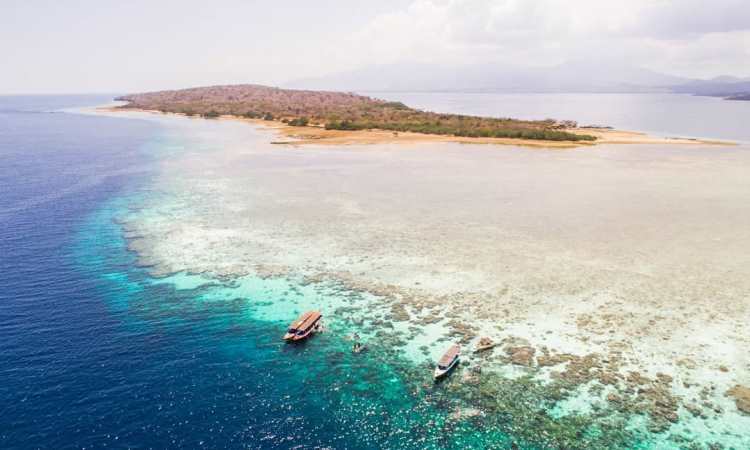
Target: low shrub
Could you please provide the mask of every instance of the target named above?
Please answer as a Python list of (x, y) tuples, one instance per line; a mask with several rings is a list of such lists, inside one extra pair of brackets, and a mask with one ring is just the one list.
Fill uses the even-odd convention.
[(291, 126), (296, 126), (303, 127), (308, 125), (310, 120), (306, 117), (302, 117), (300, 118), (296, 118), (289, 121), (288, 120), (288, 124)]

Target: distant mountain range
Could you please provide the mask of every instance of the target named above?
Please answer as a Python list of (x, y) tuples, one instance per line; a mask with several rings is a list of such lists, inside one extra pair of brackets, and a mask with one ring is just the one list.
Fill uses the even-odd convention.
[(744, 95), (746, 96), (750, 94), (750, 78), (741, 78), (726, 76), (722, 76), (707, 80), (695, 80), (672, 87), (673, 92), (713, 96), (728, 97), (730, 98)]
[(574, 92), (587, 93), (666, 93), (670, 92), (727, 97), (750, 93), (750, 78), (740, 78), (724, 76), (706, 80), (701, 80), (669, 75), (620, 63), (608, 64), (581, 62), (572, 62), (550, 67), (525, 68), (497, 65), (452, 66), (431, 64), (397, 64), (373, 66), (353, 71), (337, 73), (321, 77), (301, 79), (288, 82), (283, 86), (290, 88), (325, 90), (365, 91), (454, 92), (491, 92), (506, 93), (527, 92), (550, 93)]

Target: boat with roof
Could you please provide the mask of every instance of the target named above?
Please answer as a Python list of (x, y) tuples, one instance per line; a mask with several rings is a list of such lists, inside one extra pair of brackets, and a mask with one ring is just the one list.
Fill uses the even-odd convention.
[(445, 376), (458, 364), (460, 355), (460, 347), (458, 344), (454, 344), (446, 351), (440, 359), (434, 372), (434, 377), (436, 380), (441, 378)]
[(317, 311), (307, 311), (301, 315), (298, 319), (292, 322), (283, 338), (285, 340), (291, 342), (304, 340), (321, 329), (321, 325), (322, 314)]

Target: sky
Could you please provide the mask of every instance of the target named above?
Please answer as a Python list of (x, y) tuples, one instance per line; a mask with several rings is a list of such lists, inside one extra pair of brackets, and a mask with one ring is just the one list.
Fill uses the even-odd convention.
[(750, 0), (365, 0), (268, 1), (252, 0), (128, 0), (0, 0), (0, 93), (119, 93), (216, 84), (251, 83), (282, 85), (287, 81), (377, 65), (411, 62), (455, 65), (497, 63), (525, 66), (549, 66), (570, 61), (629, 61), (638, 66), (674, 75), (702, 78), (727, 75), (750, 78)]

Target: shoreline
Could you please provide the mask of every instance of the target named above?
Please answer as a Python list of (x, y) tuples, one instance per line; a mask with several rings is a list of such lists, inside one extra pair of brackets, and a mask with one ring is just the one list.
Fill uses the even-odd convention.
[(171, 115), (208, 120), (230, 120), (248, 123), (275, 130), (279, 136), (287, 139), (271, 141), (276, 145), (298, 146), (311, 145), (333, 145), (337, 146), (354, 145), (399, 144), (417, 144), (430, 142), (512, 146), (555, 149), (569, 149), (609, 144), (692, 145), (725, 146), (736, 146), (737, 142), (708, 139), (652, 136), (644, 132), (585, 127), (562, 130), (570, 133), (595, 136), (597, 141), (557, 141), (515, 138), (480, 138), (408, 132), (394, 132), (386, 130), (328, 130), (319, 125), (293, 126), (274, 120), (253, 119), (230, 115), (222, 115), (214, 119), (208, 119), (198, 116), (188, 116), (182, 113), (165, 112), (138, 108), (123, 108), (108, 105), (94, 108), (98, 111), (120, 113), (129, 111), (163, 115)]

